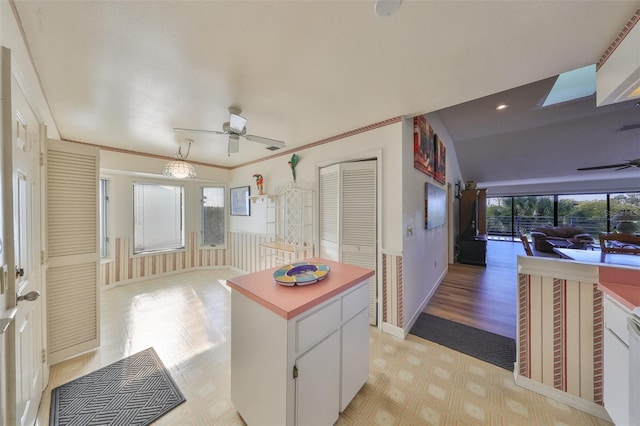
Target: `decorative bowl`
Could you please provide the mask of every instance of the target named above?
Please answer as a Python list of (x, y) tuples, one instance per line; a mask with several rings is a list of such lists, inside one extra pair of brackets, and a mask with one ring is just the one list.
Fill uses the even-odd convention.
[(327, 265), (322, 263), (312, 262), (296, 262), (280, 268), (274, 272), (273, 277), (278, 284), (289, 286), (299, 285), (299, 286), (312, 284), (324, 279), (328, 274), (331, 268)]

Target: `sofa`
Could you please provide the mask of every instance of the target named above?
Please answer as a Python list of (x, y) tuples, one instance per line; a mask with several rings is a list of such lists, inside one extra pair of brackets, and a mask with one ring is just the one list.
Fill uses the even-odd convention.
[(577, 239), (586, 244), (589, 243), (593, 243), (594, 240), (583, 228), (570, 226), (568, 227), (537, 227), (532, 229), (530, 233), (535, 250), (544, 252), (553, 253), (553, 246), (547, 241), (565, 241), (569, 239)]

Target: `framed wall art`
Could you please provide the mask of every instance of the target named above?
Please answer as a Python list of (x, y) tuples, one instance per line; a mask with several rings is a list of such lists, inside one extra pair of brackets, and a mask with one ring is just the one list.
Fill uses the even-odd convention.
[(434, 229), (445, 225), (446, 221), (446, 191), (439, 187), (430, 183), (425, 183), (425, 192), (424, 196), (425, 208), (425, 229)]
[(444, 184), (446, 180), (446, 147), (437, 134), (434, 137), (434, 159), (435, 157), (434, 165), (434, 178), (438, 183)]
[(244, 187), (230, 188), (230, 214), (237, 216), (250, 216), (250, 203), (249, 199), (250, 191), (250, 186), (242, 186)]
[(434, 176), (434, 131), (428, 123), (424, 115), (414, 117), (414, 167), (427, 175)]

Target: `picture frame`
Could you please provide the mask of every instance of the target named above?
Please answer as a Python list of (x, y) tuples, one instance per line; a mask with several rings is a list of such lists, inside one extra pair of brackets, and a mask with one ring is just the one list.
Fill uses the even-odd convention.
[(427, 182), (425, 183), (424, 200), (425, 223), (424, 228), (427, 229), (434, 229), (446, 225), (446, 191), (440, 187)]
[(432, 128), (428, 123), (424, 115), (414, 117), (414, 168), (430, 176), (434, 176), (434, 132)]
[(250, 202), (249, 198), (250, 194), (250, 186), (241, 186), (243, 187), (230, 188), (230, 215), (237, 216), (250, 216)]
[(438, 183), (443, 184), (446, 182), (446, 147), (437, 134), (434, 137), (434, 178)]

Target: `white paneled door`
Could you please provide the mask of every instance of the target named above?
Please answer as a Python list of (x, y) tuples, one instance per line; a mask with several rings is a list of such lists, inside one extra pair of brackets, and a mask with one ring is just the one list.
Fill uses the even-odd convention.
[(369, 279), (370, 294), (369, 315), (369, 322), (373, 325), (377, 324), (377, 180), (376, 172), (377, 168), (376, 159), (367, 161), (347, 162), (325, 167), (320, 170), (319, 211), (319, 247), (320, 257), (352, 264), (376, 270), (376, 274)]
[[(11, 130), (10, 144), (11, 172), (11, 187), (13, 203), (12, 232), (13, 236), (13, 249), (9, 260), (12, 288), (11, 294), (15, 294), (15, 321), (10, 349), (9, 388), (15, 389), (15, 395), (10, 392), (9, 399), (15, 409), (9, 411), (9, 422), (18, 425), (34, 425), (42, 392), (47, 380), (47, 371), (43, 351), (43, 323), (41, 247), (41, 211), (40, 150), (44, 129), (30, 105), (22, 89), (19, 78), (10, 65), (11, 55), (8, 49), (2, 48), (2, 81), (3, 101), (2, 112), (3, 138), (7, 137), (6, 128)], [(6, 103), (8, 97), (11, 103)]]

